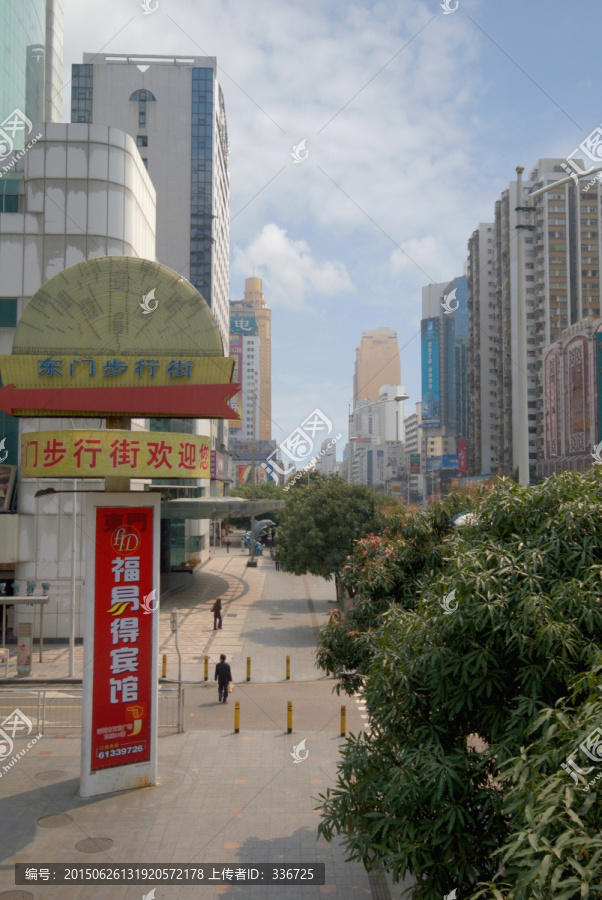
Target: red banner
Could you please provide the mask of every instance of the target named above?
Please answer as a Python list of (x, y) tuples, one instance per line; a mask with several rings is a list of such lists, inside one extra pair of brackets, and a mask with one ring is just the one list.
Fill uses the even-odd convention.
[(91, 758), (91, 771), (148, 761), (151, 753), (151, 726), (153, 611), (157, 604), (153, 598), (153, 509), (149, 507), (103, 507), (96, 510), (96, 536), (93, 691)]
[(465, 438), (460, 438), (457, 443), (458, 451), (458, 468), (460, 476), (467, 476), (467, 442)]

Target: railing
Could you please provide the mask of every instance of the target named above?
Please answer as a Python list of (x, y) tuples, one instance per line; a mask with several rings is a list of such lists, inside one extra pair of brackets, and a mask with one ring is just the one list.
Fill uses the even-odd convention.
[[(37, 734), (60, 733), (70, 730), (82, 730), (82, 694), (80, 689), (7, 689), (0, 690), (0, 723), (18, 707), (30, 719)], [(178, 731), (178, 690), (161, 688), (159, 692), (158, 725), (159, 733), (163, 735)]]

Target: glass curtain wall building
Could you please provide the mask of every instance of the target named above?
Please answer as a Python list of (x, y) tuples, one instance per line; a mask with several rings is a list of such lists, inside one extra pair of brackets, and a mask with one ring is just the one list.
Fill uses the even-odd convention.
[[(16, 109), (20, 109), (32, 123), (49, 122), (59, 122), (61, 117), (63, 0), (3, 0), (0, 4), (0, 123), (4, 121)], [(16, 134), (15, 149), (22, 149), (24, 134)]]

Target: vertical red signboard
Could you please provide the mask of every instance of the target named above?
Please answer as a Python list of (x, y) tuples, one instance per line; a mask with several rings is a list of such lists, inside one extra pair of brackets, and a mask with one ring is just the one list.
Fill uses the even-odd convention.
[(467, 442), (465, 438), (460, 438), (458, 441), (458, 468), (460, 476), (467, 476)]
[(93, 693), (92, 714), (91, 771), (151, 760), (151, 736), (153, 609), (153, 510), (149, 507), (103, 507), (96, 509), (96, 522)]

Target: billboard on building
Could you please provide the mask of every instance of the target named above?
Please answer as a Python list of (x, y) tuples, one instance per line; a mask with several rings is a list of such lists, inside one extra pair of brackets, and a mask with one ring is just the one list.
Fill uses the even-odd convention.
[(257, 321), (256, 317), (243, 315), (230, 316), (230, 335), (258, 335)]
[(208, 479), (210, 475), (210, 439), (204, 436), (157, 432), (134, 432), (123, 430), (77, 430), (29, 432), (21, 437), (21, 475), (25, 477), (59, 477), (96, 478), (112, 476), (155, 478), (191, 478)]
[(422, 427), (432, 427), (440, 424), (441, 407), (440, 394), (440, 336), (439, 331), (440, 325), (439, 318), (430, 318), (422, 321), (421, 326), (422, 396)]
[(407, 461), (408, 469), (410, 474), (420, 474), (421, 468), (421, 453), (408, 453), (407, 456)]

